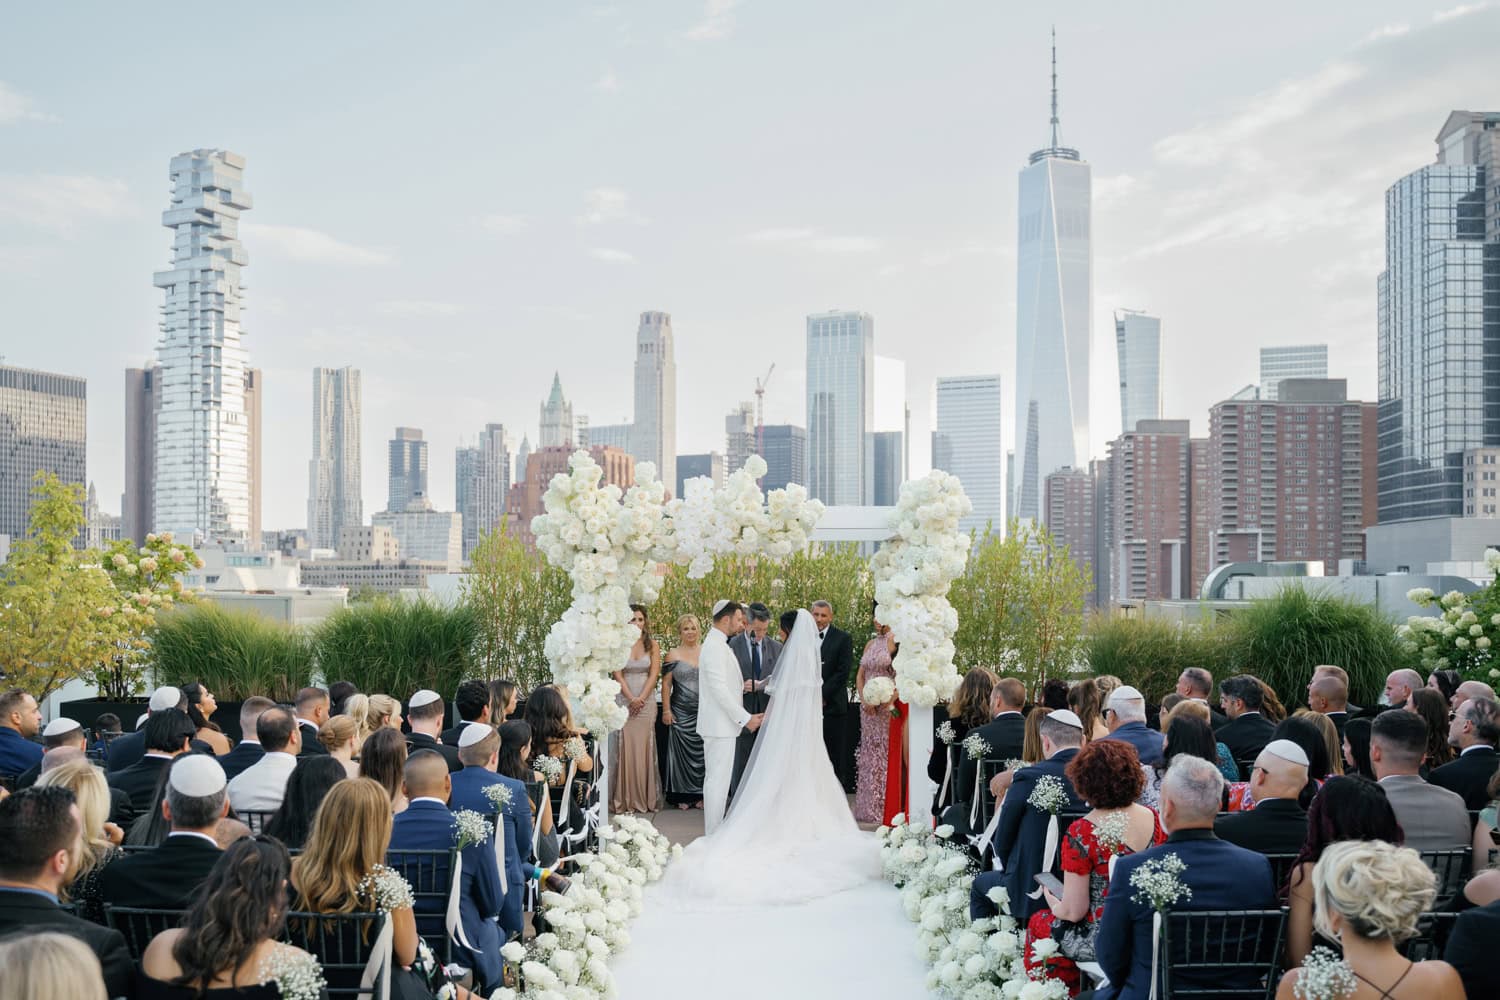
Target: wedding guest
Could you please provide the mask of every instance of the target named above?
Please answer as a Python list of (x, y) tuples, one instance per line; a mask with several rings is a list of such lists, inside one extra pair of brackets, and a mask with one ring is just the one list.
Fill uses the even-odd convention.
[(1497, 700), (1495, 692), (1491, 686), (1481, 681), (1469, 680), (1460, 684), (1456, 690), (1452, 700), (1452, 706), (1455, 710), (1468, 700), (1479, 697), (1484, 697), (1493, 701)]
[(848, 633), (832, 624), (834, 610), (827, 600), (817, 600), (808, 609), (818, 629), (822, 670), (823, 738), (830, 760), (846, 792), (853, 792), (855, 788), (852, 761), (847, 760), (844, 745), (849, 703), (848, 686), (853, 664), (852, 641)]
[(705, 765), (703, 742), (696, 729), (699, 700), (699, 680), (698, 663), (701, 652), (702, 625), (696, 615), (686, 614), (677, 619), (678, 645), (664, 655), (662, 667), (662, 723), (669, 728), (665, 783), (666, 801), (679, 809), (702, 808), (703, 784)]
[(275, 707), (275, 703), (268, 698), (253, 695), (242, 703), (239, 720), (242, 734), (240, 742), (219, 760), (228, 779), (232, 780), (262, 758), (265, 752), (259, 742), (256, 728), (259, 717), (268, 709)]
[[(937, 788), (937, 797), (934, 801), (934, 815), (940, 815), (943, 808), (955, 802), (958, 767), (964, 739), (970, 731), (988, 722), (990, 718), (989, 707), (996, 678), (993, 673), (982, 667), (974, 667), (967, 672), (945, 710), (946, 721), (952, 732), (952, 740), (947, 744), (935, 735), (932, 754), (928, 764), (928, 775)], [(941, 721), (935, 720), (935, 726), (941, 726)]]
[(195, 738), (209, 746), (215, 755), (227, 755), (231, 749), (228, 738), (224, 734), (222, 728), (212, 721), (211, 717), (217, 709), (217, 703), (212, 693), (200, 682), (192, 682), (182, 686), (182, 691), (187, 701), (187, 712), (196, 729)]
[(1344, 764), (1341, 743), (1341, 737), (1337, 727), (1328, 715), (1303, 708), (1296, 711), (1291, 718), (1301, 720), (1314, 726), (1322, 736), (1323, 744), (1322, 754), (1326, 755), (1327, 772), (1319, 777), (1324, 778), (1344, 774)]
[(387, 695), (379, 694), (368, 695), (356, 693), (346, 702), (346, 712), (359, 726), (357, 739), (361, 747), (371, 735), (383, 728), (395, 729), (399, 734), (402, 722), (399, 702)]
[[(570, 758), (567, 745), (572, 738), (584, 736), (584, 732), (575, 725), (567, 700), (556, 685), (540, 685), (528, 699), (525, 720), (531, 727), (533, 735), (533, 754), (550, 756), (566, 764), (571, 760), (576, 763), (578, 772), (588, 774), (592, 772), (594, 764), (592, 756), (587, 751)], [(562, 785), (561, 777), (553, 784)]]
[[(971, 731), (965, 739), (983, 741), (982, 759), (996, 760), (1019, 759), (1024, 739), (1025, 720), (1021, 713), (1026, 700), (1025, 687), (1018, 679), (1006, 677), (995, 682), (990, 702), (991, 720)], [(968, 820), (976, 797), (980, 792), (977, 783), (980, 760), (961, 748), (955, 793), (955, 800), (964, 821)]]
[(108, 771), (113, 772), (121, 771), (141, 760), (146, 750), (144, 726), (152, 714), (174, 708), (186, 713), (187, 701), (178, 686), (164, 685), (154, 690), (148, 701), (147, 713), (136, 721), (133, 731), (110, 741), (108, 749)]
[(164, 841), (170, 832), (170, 823), (165, 817), (163, 811), (167, 788), (167, 779), (170, 772), (170, 768), (162, 768), (158, 775), (156, 784), (148, 808), (139, 812), (132, 821), (126, 833), (124, 845), (130, 847), (157, 847)]
[(1449, 936), (1443, 959), (1457, 971), (1469, 998), (1491, 997), (1500, 996), (1500, 962), (1495, 961), (1495, 942), (1500, 939), (1500, 901), (1460, 913)]
[[(766, 688), (773, 674), (782, 646), (781, 642), (768, 636), (770, 612), (764, 603), (754, 602), (745, 606), (747, 625), (743, 631), (729, 640), (729, 649), (736, 657), (745, 689), (742, 700), (743, 707), (753, 715), (765, 713), (769, 700)], [(753, 750), (757, 733), (743, 730), (737, 739), (734, 769), (731, 777), (730, 794), (732, 798)]]
[(440, 754), (448, 765), (450, 773), (460, 770), (463, 766), (456, 748), (440, 741), (445, 713), (443, 698), (435, 691), (424, 689), (413, 693), (408, 706), (407, 719), (411, 731), (407, 738), (409, 755), (420, 750), (431, 750)]
[(1486, 791), (1487, 804), (1479, 811), (1474, 828), (1472, 843), (1472, 856), (1473, 866), (1476, 873), (1488, 867), (1491, 852), (1500, 848), (1500, 820), (1497, 816), (1500, 811), (1500, 770), (1491, 776)]
[(501, 742), (496, 769), (497, 773), (519, 781), (526, 787), (530, 811), (529, 822), (537, 845), (535, 862), (545, 868), (554, 867), (560, 855), (558, 837), (554, 827), (549, 797), (546, 793), (546, 781), (544, 776), (530, 767), (532, 737), (530, 725), (521, 720), (511, 720), (502, 724), (498, 730)]
[(1307, 836), (1292, 865), (1284, 891), (1289, 909), (1286, 939), (1286, 965), (1299, 966), (1314, 945), (1312, 872), (1315, 865), (1329, 846), (1340, 841), (1382, 841), (1398, 845), (1403, 843), (1404, 835), (1385, 792), (1372, 780), (1354, 776), (1328, 781), (1311, 803), (1307, 818)]
[(61, 749), (71, 748), (83, 751), (88, 741), (82, 727), (76, 720), (60, 717), (49, 721), (41, 732), (43, 756), (36, 764), (15, 779), (15, 788), (20, 789), (34, 785), (39, 777), (49, 755)]
[(489, 682), (488, 686), (490, 695), (490, 723), (497, 726), (516, 714), (519, 696), (519, 688), (515, 682), (507, 679), (497, 679)]
[(1168, 724), (1168, 716), (1172, 709), (1185, 700), (1181, 695), (1174, 692), (1164, 696), (1158, 706), (1158, 728), (1164, 735)]
[(1143, 805), (1156, 810), (1160, 809), (1160, 789), (1172, 762), (1180, 756), (1194, 756), (1212, 763), (1227, 777), (1226, 770), (1217, 751), (1223, 744), (1217, 744), (1204, 712), (1200, 717), (1193, 709), (1203, 707), (1192, 701), (1179, 706), (1184, 711), (1169, 720), (1160, 764), (1142, 766), (1145, 782), (1138, 801)]
[(1261, 679), (1252, 675), (1252, 679), (1260, 687), (1262, 696), (1262, 714), (1273, 723), (1279, 723), (1285, 720), (1289, 714), (1280, 701), (1275, 689)]
[[(1321, 935), (1341, 942), (1344, 962), (1359, 981), (1387, 1000), (1463, 1000), (1466, 991), (1456, 970), (1445, 962), (1434, 960), (1413, 963), (1400, 954), (1397, 947), (1416, 933), (1418, 919), (1435, 897), (1435, 876), (1414, 850), (1377, 841), (1357, 841), (1330, 845), (1318, 862), (1312, 876), (1315, 901), (1315, 922)], [(1297, 984), (1304, 971), (1295, 968), (1284, 975), (1276, 991), (1278, 1000), (1298, 998)]]
[(1347, 682), (1327, 671), (1315, 674), (1307, 686), (1307, 702), (1311, 710), (1324, 716), (1334, 725), (1341, 740), (1349, 717), (1347, 705)]
[(310, 954), (280, 941), (288, 912), (287, 883), (291, 866), (286, 848), (273, 838), (242, 839), (219, 855), (179, 927), (154, 936), (142, 957), (134, 995), (139, 1000), (277, 1000), (282, 996), (272, 970), (316, 962)]
[[(1229, 721), (1217, 728), (1216, 735), (1230, 750), (1237, 763), (1252, 761), (1272, 738), (1275, 723), (1263, 714), (1264, 689), (1256, 678), (1245, 674), (1225, 679), (1220, 685), (1221, 707)], [(1241, 780), (1247, 780), (1249, 775), (1242, 770), (1240, 776)]]
[(1425, 778), (1434, 770), (1454, 760), (1454, 753), (1448, 742), (1449, 716), (1448, 703), (1437, 690), (1424, 687), (1413, 691), (1406, 704), (1406, 710), (1419, 716), (1426, 725), (1427, 743), (1422, 762), (1421, 774)]
[(1307, 755), (1297, 743), (1287, 739), (1276, 739), (1267, 744), (1256, 759), (1249, 784), (1254, 804), (1252, 809), (1219, 817), (1212, 828), (1220, 839), (1263, 854), (1293, 854), (1306, 842), (1308, 817), (1298, 800), (1308, 782), (1309, 761)]
[(1500, 765), (1497, 743), (1500, 739), (1500, 704), (1489, 698), (1480, 697), (1467, 700), (1455, 711), (1446, 733), (1448, 742), (1459, 754), (1455, 760), (1433, 771), (1428, 778), (1432, 784), (1455, 792), (1462, 796), (1468, 809), (1481, 810), (1491, 802), (1488, 788)]
[(1097, 684), (1089, 680), (1074, 682), (1069, 690), (1068, 707), (1078, 715), (1083, 723), (1086, 742), (1107, 736), (1110, 732), (1103, 720), (1103, 702)]
[(42, 932), (11, 935), (0, 942), (0, 967), (5, 970), (3, 993), (5, 1000), (53, 1000), (62, 996), (79, 1000), (109, 1000), (99, 959), (81, 939), (65, 933)]
[(1425, 724), (1419, 715), (1403, 711), (1386, 711), (1373, 720), (1371, 744), (1371, 762), (1376, 776), (1388, 797), (1405, 834), (1405, 844), (1419, 851), (1440, 850), (1466, 846), (1471, 843), (1472, 830), (1463, 798), (1457, 794), (1424, 781), (1418, 772), (1428, 744)]
[(353, 695), (359, 693), (358, 688), (352, 681), (342, 680), (330, 684), (328, 690), (330, 706), (329, 713), (333, 716), (345, 714), (348, 700)]
[[(1211, 831), (1223, 796), (1224, 780), (1213, 763), (1186, 754), (1173, 761), (1161, 789), (1161, 825), (1169, 834), (1165, 843), (1119, 859), (1111, 877), (1096, 938), (1096, 957), (1117, 998), (1131, 1000), (1147, 997), (1152, 973), (1153, 911), (1130, 886), (1130, 875), (1145, 862), (1175, 854), (1186, 866), (1180, 878), (1192, 895), (1174, 906), (1174, 910), (1276, 909), (1277, 903), (1269, 862), (1262, 856), (1217, 839)], [(1227, 973), (1215, 970), (1182, 969), (1174, 974), (1174, 985), (1211, 994), (1215, 989), (1252, 989), (1260, 974), (1240, 968)], [(1173, 960), (1169, 955), (1161, 957), (1164, 964)]]
[(1116, 675), (1104, 674), (1093, 677), (1093, 683), (1098, 692), (1101, 705), (1107, 705), (1110, 696), (1115, 690), (1123, 685), (1122, 679)]
[[(1111, 858), (1125, 858), (1163, 842), (1167, 837), (1154, 811), (1135, 803), (1145, 779), (1137, 757), (1123, 741), (1097, 740), (1080, 750), (1067, 765), (1066, 774), (1077, 794), (1069, 801), (1072, 808), (1086, 800), (1092, 810), (1069, 825), (1061, 845), (1062, 896), (1044, 889), (1042, 901), (1030, 902), (1017, 912), (1029, 914), (1026, 969), (1036, 969), (1035, 942), (1049, 937), (1057, 941), (1059, 958), (1053, 958), (1046, 971), (1067, 983), (1071, 994), (1082, 984), (1076, 962), (1095, 962), (1103, 901), (1108, 895)], [(1013, 899), (1028, 887), (1017, 884), (1012, 891)], [(1045, 833), (1046, 817), (1036, 832)], [(1026, 813), (1038, 812), (1021, 804)]]
[(499, 724), (492, 716), (491, 692), (489, 683), (483, 680), (472, 679), (461, 682), (455, 694), (454, 703), (459, 720), (456, 725), (444, 731), (441, 736), (442, 742), (451, 747), (457, 747), (458, 739), (467, 723), (472, 722)]
[(234, 843), (242, 839), (251, 838), (255, 835), (246, 824), (237, 819), (226, 817), (218, 822), (214, 829), (214, 840), (221, 849), (226, 849)]
[(102, 888), (106, 874), (122, 856), (118, 848), (123, 838), (122, 830), (107, 820), (110, 801), (109, 790), (103, 773), (85, 758), (80, 757), (48, 770), (37, 782), (37, 787), (62, 787), (73, 793), (80, 817), (80, 836), (72, 867), (66, 874), (67, 887), (64, 898), (73, 902), (79, 916), (100, 924), (104, 922)]
[(1028, 765), (1035, 764), (1045, 759), (1040, 733), (1040, 723), (1052, 710), (1037, 704), (1026, 716), (1021, 756), (1021, 761)]
[(657, 695), (656, 687), (661, 668), (661, 650), (652, 636), (645, 606), (633, 604), (631, 623), (639, 629), (639, 635), (623, 668), (614, 672), (613, 677), (621, 687), (620, 702), (627, 707), (628, 718), (618, 737), (619, 752), (611, 767), (610, 806), (612, 812), (655, 813), (659, 797), (655, 739)]
[(1403, 668), (1391, 672), (1386, 679), (1384, 691), (1384, 706), (1391, 709), (1404, 707), (1409, 700), (1413, 691), (1419, 690), (1424, 686), (1422, 676), (1416, 671), (1409, 668)]
[[(1332, 771), (1332, 765), (1322, 733), (1310, 719), (1293, 717), (1282, 721), (1272, 731), (1272, 741), (1281, 740), (1290, 741), (1300, 748), (1308, 763), (1306, 784), (1298, 797), (1304, 809), (1310, 804), (1318, 789)], [(1231, 782), (1226, 810), (1233, 813), (1254, 809), (1256, 799), (1251, 780)]]
[(1344, 727), (1342, 749), (1346, 774), (1355, 774), (1375, 781), (1375, 776), (1370, 760), (1370, 748), (1373, 725), (1369, 718), (1351, 718)]
[(297, 756), (320, 756), (328, 753), (317, 739), (318, 729), (330, 716), (330, 695), (326, 690), (316, 687), (304, 687), (297, 692), (294, 704), (297, 725), (300, 735), (297, 752)]
[(1213, 707), (1210, 701), (1213, 687), (1213, 676), (1208, 670), (1198, 667), (1190, 667), (1183, 670), (1179, 675), (1174, 692), (1184, 698), (1200, 702), (1209, 708), (1211, 727), (1215, 729), (1227, 722), (1228, 718)]
[(1228, 781), (1238, 780), (1238, 768), (1228, 747), (1217, 740), (1216, 734), (1212, 731), (1213, 715), (1207, 703), (1194, 699), (1189, 699), (1181, 703), (1170, 712), (1163, 726), (1164, 762), (1160, 773), (1164, 776), (1166, 764), (1170, 764), (1171, 750), (1167, 745), (1170, 741), (1168, 734), (1172, 722), (1179, 718), (1194, 718), (1210, 727), (1210, 739), (1213, 743), (1214, 753), (1212, 759)]
[(94, 744), (89, 748), (97, 754), (99, 760), (108, 760), (108, 746), (111, 738), (119, 736), (123, 731), (119, 716), (112, 712), (105, 712), (96, 717), (93, 726)]
[(265, 825), (264, 834), (276, 838), (290, 850), (301, 850), (310, 834), (316, 814), (327, 794), (335, 784), (349, 777), (342, 762), (329, 755), (300, 758), (287, 782), (282, 803)]
[(889, 702), (872, 706), (864, 703), (864, 690), (868, 681), (876, 677), (886, 678), (894, 682), (895, 675), (892, 663), (896, 639), (888, 627), (872, 618), (876, 635), (865, 646), (858, 667), (855, 684), (856, 694), (859, 698), (861, 732), (856, 754), (856, 793), (854, 810), (856, 821), (863, 823), (878, 823), (884, 820), (888, 768), (891, 752), (891, 710), (896, 700), (894, 694)]
[[(494, 727), (484, 723), (471, 723), (461, 738), (460, 752), (464, 765), (461, 771), (451, 776), (449, 806), (454, 811), (468, 809), (489, 817), (498, 817), (504, 837), (506, 884), (501, 923), (503, 927), (520, 929), (528, 870), (523, 870), (531, 851), (532, 824), (527, 789), (524, 782), (499, 773), (499, 760), (503, 737)], [(486, 788), (503, 787), (509, 795), (503, 806), (498, 807), (486, 796)]]
[(1462, 681), (1462, 676), (1457, 670), (1447, 669), (1440, 669), (1432, 671), (1427, 680), (1426, 687), (1438, 691), (1444, 699), (1445, 704), (1451, 704)]
[(1069, 685), (1066, 681), (1056, 678), (1048, 678), (1043, 684), (1040, 704), (1053, 711), (1069, 708), (1067, 700)]
[(62, 910), (57, 904), (75, 864), (83, 825), (74, 794), (63, 786), (27, 788), (0, 800), (0, 934), (55, 930), (79, 939), (91, 949), (100, 962), (109, 997), (128, 996), (133, 964), (121, 932), (98, 925)]
[(187, 752), (196, 729), (186, 713), (176, 707), (152, 712), (145, 725), (145, 752), (140, 760), (112, 775), (112, 783), (127, 793), (137, 814), (146, 812), (153, 807), (153, 800), (164, 771), (174, 758)]
[(393, 813), (399, 814), (407, 808), (408, 802), (402, 791), (402, 777), (408, 757), (407, 745), (399, 730), (388, 727), (382, 727), (367, 737), (361, 747), (359, 762), (359, 776), (373, 780), (385, 790), (389, 798)]
[(279, 808), (284, 798), (287, 783), (296, 766), (303, 729), (286, 709), (277, 707), (264, 711), (257, 721), (257, 737), (265, 753), (262, 759), (239, 774), (228, 785), (229, 800), (236, 812), (271, 812)]
[(356, 757), (359, 747), (357, 742), (358, 726), (348, 715), (333, 715), (319, 728), (318, 738), (332, 759), (337, 760), (344, 768), (346, 777), (356, 777), (360, 773)]
[(107, 866), (100, 877), (99, 894), (102, 902), (114, 905), (166, 909), (186, 909), (199, 894), (199, 888), (223, 855), (215, 839), (216, 826), (228, 811), (227, 784), (222, 768), (211, 756), (187, 755), (174, 762), (169, 772), (163, 814), (170, 824), (170, 832), (160, 845), (149, 851), (132, 853)]
[(1119, 686), (1109, 694), (1104, 719), (1110, 733), (1105, 739), (1119, 740), (1130, 744), (1136, 749), (1140, 764), (1153, 766), (1162, 760), (1162, 746), (1161, 737), (1147, 728), (1145, 700), (1140, 691), (1131, 686)]

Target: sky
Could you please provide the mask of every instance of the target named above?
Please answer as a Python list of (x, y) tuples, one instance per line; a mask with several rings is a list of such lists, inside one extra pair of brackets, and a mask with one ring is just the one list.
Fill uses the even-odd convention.
[[(106, 510), (118, 511), (123, 479), (123, 371), (152, 357), (162, 296), (151, 276), (168, 261), (168, 159), (194, 147), (228, 148), (247, 157), (245, 349), (265, 374), (263, 526), (304, 527), (311, 442), (311, 367), (353, 365), (364, 371), (363, 478), (366, 517), (385, 506), (387, 441), (396, 425), (422, 427), (430, 443), (430, 494), (441, 509), (453, 505), (453, 451), (494, 421), (533, 437), (554, 370), (577, 412), (602, 425), (630, 417), (635, 326), (642, 310), (672, 313), (678, 371), (678, 453), (724, 449), (724, 417), (773, 364), (765, 420), (804, 424), (805, 315), (838, 307), (873, 314), (877, 354), (903, 363), (915, 474), (928, 468), (935, 377), (1000, 372), (1011, 420), (1014, 364), (1016, 180), (1029, 152), (1048, 144), (1048, 31), (1057, 26), (1062, 140), (1093, 165), (1094, 269), (1091, 435), (1095, 457), (1120, 429), (1112, 311), (1141, 308), (1163, 318), (1165, 412), (1206, 435), (1208, 407), (1257, 379), (1259, 346), (1324, 341), (1353, 398), (1376, 398), (1376, 278), (1383, 265), (1384, 190), (1435, 157), (1434, 137), (1450, 110), (1500, 107), (1494, 56), (1500, 6), (1375, 0), (1327, 5), (1271, 0), (1254, 8), (1190, 2), (1017, 4), (974, 0), (662, 0), (612, 5), (487, 0), (417, 6), (392, 2), (256, 5), (196, 11), (159, 4), (28, 4), (10, 9), (0, 40), (0, 354), (7, 363), (88, 378), (89, 472)], [(898, 367), (886, 366), (876, 407), (885, 426), (900, 411)]]

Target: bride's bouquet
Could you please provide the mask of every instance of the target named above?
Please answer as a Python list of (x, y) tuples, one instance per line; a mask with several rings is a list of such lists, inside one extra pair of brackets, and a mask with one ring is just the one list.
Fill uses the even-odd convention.
[(885, 677), (872, 677), (865, 685), (861, 693), (862, 700), (865, 705), (872, 708), (882, 707), (889, 704), (894, 700), (896, 693), (895, 685), (892, 679)]

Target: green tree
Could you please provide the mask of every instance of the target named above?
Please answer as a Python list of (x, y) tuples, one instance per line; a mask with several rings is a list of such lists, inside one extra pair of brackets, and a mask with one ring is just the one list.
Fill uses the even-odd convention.
[(190, 547), (176, 543), (171, 532), (147, 533), (143, 545), (137, 547), (131, 539), (113, 543), (100, 561), (120, 596), (122, 605), (131, 611), (124, 619), (126, 634), (115, 654), (94, 669), (94, 680), (101, 696), (109, 700), (120, 700), (139, 693), (143, 688), (145, 666), (156, 630), (158, 613), (180, 603), (192, 603), (193, 596), (183, 588), (181, 577), (191, 570), (203, 566), (203, 561)]
[(474, 664), (486, 678), (513, 678), (527, 691), (551, 678), (544, 650), (546, 636), (553, 623), (559, 620), (570, 604), (571, 584), (567, 574), (527, 548), (519, 538), (502, 527), (484, 535), (470, 555), (470, 572), (464, 577), (463, 599), (474, 615), (476, 636), (472, 657)]

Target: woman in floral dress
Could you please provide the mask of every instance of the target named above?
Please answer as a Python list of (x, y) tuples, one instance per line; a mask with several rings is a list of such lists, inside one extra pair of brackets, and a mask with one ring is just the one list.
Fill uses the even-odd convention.
[(894, 680), (893, 657), (895, 642), (889, 628), (875, 620), (876, 634), (863, 651), (856, 677), (856, 692), (861, 698), (861, 736), (856, 752), (856, 782), (855, 819), (862, 823), (879, 823), (886, 819), (886, 801), (891, 743), (891, 703), (874, 707), (863, 703), (864, 686), (874, 677), (883, 677)]
[[(1043, 966), (1050, 977), (1063, 980), (1072, 996), (1079, 992), (1082, 978), (1076, 963), (1096, 961), (1095, 940), (1109, 885), (1109, 862), (1113, 856), (1135, 853), (1164, 842), (1166, 837), (1155, 811), (1136, 803), (1146, 781), (1134, 748), (1120, 741), (1099, 740), (1088, 743), (1069, 763), (1065, 773), (1078, 795), (1093, 806), (1092, 811), (1070, 824), (1061, 842), (1062, 898), (1045, 890), (1046, 908), (1033, 913), (1028, 923), (1028, 938), (1024, 960), (1027, 971)], [(1039, 941), (1052, 941), (1038, 952)]]

